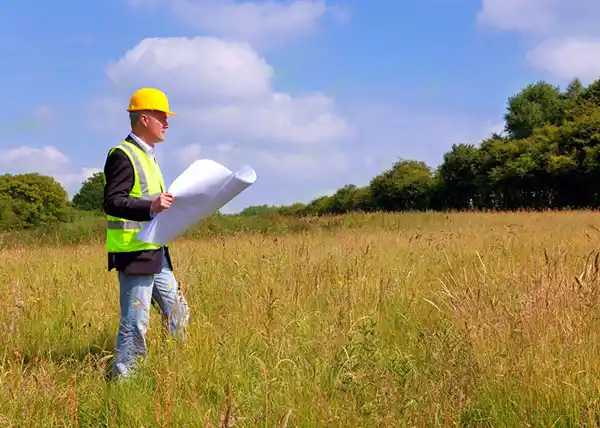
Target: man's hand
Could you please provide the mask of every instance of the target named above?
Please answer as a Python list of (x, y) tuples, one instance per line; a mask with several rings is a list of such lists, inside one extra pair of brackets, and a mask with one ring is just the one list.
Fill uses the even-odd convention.
[(162, 193), (152, 202), (150, 211), (153, 213), (158, 213), (170, 207), (174, 199), (173, 195), (169, 193)]

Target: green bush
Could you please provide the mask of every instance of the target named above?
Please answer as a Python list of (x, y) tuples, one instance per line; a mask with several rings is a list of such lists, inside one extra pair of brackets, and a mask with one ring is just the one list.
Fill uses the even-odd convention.
[(103, 212), (104, 180), (104, 172), (99, 172), (90, 177), (83, 182), (79, 191), (73, 198), (73, 203), (74, 207), (80, 210)]
[(69, 220), (70, 208), (67, 192), (54, 178), (36, 173), (29, 173), (16, 175), (5, 174), (0, 176), (0, 230), (17, 230), (34, 228), (50, 224)]

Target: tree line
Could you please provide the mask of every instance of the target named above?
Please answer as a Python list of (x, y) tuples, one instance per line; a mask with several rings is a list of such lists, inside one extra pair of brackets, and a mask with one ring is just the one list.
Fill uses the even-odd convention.
[(494, 133), (479, 144), (453, 144), (435, 169), (418, 160), (399, 159), (387, 170), (372, 178), (367, 186), (361, 187), (351, 184), (345, 185), (332, 195), (320, 197), (306, 204), (302, 203), (279, 207), (266, 205), (249, 207), (241, 214), (252, 215), (267, 212), (297, 215), (339, 214), (353, 211), (500, 210), (587, 209), (598, 208), (600, 202), (600, 78), (585, 88), (578, 79), (573, 79), (563, 92), (559, 87), (543, 81), (530, 84), (509, 98), (504, 116), (505, 128), (501, 134)]
[[(530, 84), (509, 98), (504, 116), (505, 128), (501, 134), (493, 134), (477, 145), (456, 143), (445, 153), (441, 164), (434, 169), (419, 160), (399, 159), (387, 170), (372, 178), (367, 186), (345, 185), (330, 196), (319, 197), (309, 202), (282, 206), (250, 206), (240, 213), (245, 216), (273, 213), (288, 215), (314, 215), (337, 214), (358, 211), (378, 211), (572, 209), (597, 208), (600, 204), (600, 188), (597, 184), (600, 177), (600, 78), (585, 88), (578, 79), (573, 79), (564, 90), (543, 80)], [(65, 190), (54, 178), (34, 173), (0, 176), (0, 231), (33, 228), (53, 223), (73, 221), (86, 212), (94, 215), (102, 213), (103, 175), (102, 171), (84, 181), (78, 193), (70, 201)]]

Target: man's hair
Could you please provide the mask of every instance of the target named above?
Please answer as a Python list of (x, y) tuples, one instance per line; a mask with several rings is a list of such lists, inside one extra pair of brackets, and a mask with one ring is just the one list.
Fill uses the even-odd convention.
[(129, 112), (129, 114), (130, 124), (132, 128), (138, 123), (140, 119), (142, 114), (147, 114), (151, 112), (147, 110), (140, 110), (138, 111), (133, 111)]

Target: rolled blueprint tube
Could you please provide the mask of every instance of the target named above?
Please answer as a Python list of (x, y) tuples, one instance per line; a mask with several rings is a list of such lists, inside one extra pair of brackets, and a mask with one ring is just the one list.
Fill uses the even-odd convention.
[(170, 207), (156, 215), (137, 235), (139, 240), (157, 245), (165, 245), (185, 233), (189, 228), (211, 215), (238, 195), (242, 191), (255, 182), (257, 177), (255, 171), (247, 165), (234, 173), (222, 165), (214, 161), (206, 159), (202, 159), (194, 162), (180, 175), (174, 181), (168, 189), (169, 193), (173, 194), (174, 200)]

